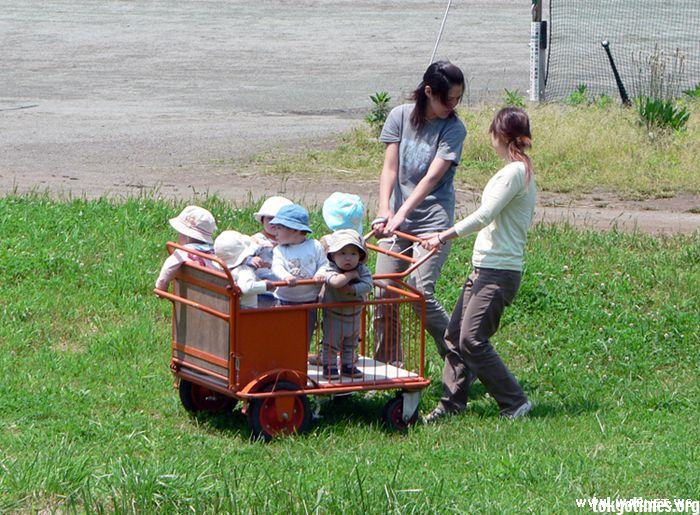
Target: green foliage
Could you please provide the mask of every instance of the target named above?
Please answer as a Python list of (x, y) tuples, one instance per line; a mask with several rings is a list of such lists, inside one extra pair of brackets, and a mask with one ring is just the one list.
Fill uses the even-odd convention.
[(582, 105), (593, 106), (603, 109), (607, 108), (613, 103), (613, 99), (607, 93), (603, 93), (597, 98), (589, 95), (588, 88), (586, 84), (581, 84), (576, 87), (576, 90), (569, 95), (565, 100), (565, 104), (572, 106), (578, 106)]
[(613, 104), (613, 100), (610, 96), (605, 93), (602, 93), (595, 102), (596, 106), (602, 109), (604, 109), (608, 107)]
[(390, 109), (389, 103), (391, 98), (387, 91), (381, 91), (369, 96), (373, 104), (371, 112), (366, 116), (365, 120), (370, 126), (377, 136), (380, 134)]
[(509, 106), (523, 108), (525, 107), (525, 100), (523, 94), (517, 89), (513, 90), (509, 90), (504, 88), (505, 96), (504, 94), (503, 102), (505, 106)]
[(690, 116), (690, 113), (687, 106), (678, 104), (676, 101), (670, 100), (656, 99), (648, 97), (640, 97), (635, 100), (636, 109), (641, 121), (648, 131), (656, 129), (670, 129), (676, 131), (680, 131), (684, 130)]
[(693, 87), (683, 92), (685, 95), (695, 100), (700, 99), (700, 82)]
[[(653, 51), (647, 55), (640, 53), (634, 60), (638, 70), (637, 74), (638, 78), (635, 87), (638, 96), (635, 100), (635, 105), (640, 122), (651, 136), (655, 136), (655, 131), (672, 131), (679, 132), (685, 130), (690, 114), (689, 108), (680, 102), (681, 95), (681, 86), (685, 72), (685, 55), (678, 49), (670, 55), (666, 54), (656, 45)], [(685, 92), (687, 96), (692, 96), (693, 89)]]
[[(0, 512), (91, 513), (443, 513), (575, 511), (574, 498), (597, 496), (697, 498), (698, 424), (700, 341), (700, 240), (699, 235), (657, 238), (637, 234), (582, 232), (567, 226), (537, 226), (530, 232), (522, 287), (513, 305), (507, 309), (493, 343), (536, 405), (530, 418), (513, 424), (499, 419), (496, 405), (478, 382), (471, 390), (469, 410), (436, 426), (415, 426), (404, 436), (386, 431), (376, 422), (390, 393), (358, 394), (342, 401), (326, 399), (311, 433), (264, 444), (250, 440), (246, 418), (239, 410), (216, 416), (189, 416), (180, 405), (169, 369), (172, 306), (150, 293), (165, 253), (164, 243), (175, 236), (167, 221), (185, 205), (151, 199), (53, 201), (44, 196), (29, 195), (0, 198), (0, 455)], [(437, 286), (436, 296), (450, 309), (466, 276), (474, 238), (456, 239)], [(190, 200), (213, 211), (220, 229), (235, 228), (248, 234), (260, 228), (252, 216), (258, 205), (239, 207), (212, 197)], [(430, 337), (426, 338), (427, 370), (434, 383), (423, 394), (420, 411), (430, 410), (439, 398), (442, 367)], [(322, 234), (321, 213), (311, 212), (312, 228)]]
[(574, 106), (575, 105), (588, 104), (589, 102), (587, 91), (587, 85), (581, 84), (577, 86), (575, 91), (570, 94), (565, 101), (566, 104)]

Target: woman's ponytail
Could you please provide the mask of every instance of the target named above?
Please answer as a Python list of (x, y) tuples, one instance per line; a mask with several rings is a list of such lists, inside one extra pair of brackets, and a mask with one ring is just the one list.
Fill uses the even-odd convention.
[(532, 174), (532, 162), (530, 157), (525, 153), (525, 149), (531, 148), (531, 140), (528, 136), (521, 135), (512, 140), (508, 144), (508, 155), (510, 161), (520, 161), (524, 163), (526, 168), (526, 180), (529, 181)]
[(520, 161), (524, 163), (526, 168), (526, 180), (529, 181), (533, 172), (533, 167), (531, 159), (524, 150), (531, 148), (532, 140), (530, 129), (529, 119), (525, 111), (519, 108), (511, 107), (506, 107), (497, 112), (488, 131), (492, 134), (499, 140), (507, 144), (508, 157), (510, 161)]

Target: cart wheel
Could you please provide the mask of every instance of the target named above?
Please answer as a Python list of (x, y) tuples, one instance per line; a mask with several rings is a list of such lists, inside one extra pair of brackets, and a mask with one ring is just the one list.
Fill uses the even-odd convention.
[(395, 397), (386, 403), (382, 411), (382, 417), (384, 421), (390, 428), (400, 432), (404, 432), (407, 431), (408, 427), (416, 423), (418, 419), (418, 412), (417, 408), (413, 416), (408, 421), (404, 421), (403, 416), (403, 398), (400, 394)]
[[(259, 399), (253, 399), (250, 403), (248, 411), (249, 421), (254, 437), (262, 437), (267, 441), (277, 436), (295, 433), (299, 434), (305, 432), (309, 428), (312, 414), (306, 394), (291, 397), (291, 415), (284, 414), (286, 419), (281, 420), (278, 415), (277, 402), (286, 399), (290, 399), (290, 397), (270, 397)], [(266, 392), (277, 391), (295, 391), (299, 389), (297, 385), (289, 382), (280, 381), (275, 383), (270, 383), (264, 386), (260, 391)]]
[(221, 413), (232, 409), (236, 403), (236, 399), (228, 397), (225, 395), (184, 379), (180, 379), (179, 388), (179, 394), (182, 405), (188, 411), (192, 413), (204, 412), (213, 413)]

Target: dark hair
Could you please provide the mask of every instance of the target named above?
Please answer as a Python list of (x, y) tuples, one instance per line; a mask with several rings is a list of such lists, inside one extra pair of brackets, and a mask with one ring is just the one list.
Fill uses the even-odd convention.
[(532, 142), (529, 119), (526, 113), (523, 109), (514, 107), (505, 107), (497, 112), (489, 128), (489, 132), (495, 137), (507, 145), (508, 152), (508, 156), (511, 161), (522, 161), (526, 167), (526, 179), (529, 181), (533, 171), (532, 162), (529, 156), (525, 153), (525, 149), (531, 148)]
[(436, 61), (429, 66), (423, 75), (423, 79), (416, 89), (412, 93), (411, 97), (415, 102), (415, 106), (411, 116), (411, 123), (417, 129), (422, 128), (426, 121), (426, 115), (428, 98), (425, 92), (425, 87), (430, 86), (433, 94), (437, 96), (443, 103), (447, 103), (449, 95), (450, 88), (457, 85), (465, 86), (464, 76), (460, 68), (448, 61)]

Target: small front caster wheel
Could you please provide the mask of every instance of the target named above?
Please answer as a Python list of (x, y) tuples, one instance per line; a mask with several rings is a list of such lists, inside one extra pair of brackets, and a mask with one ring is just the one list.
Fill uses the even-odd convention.
[(382, 411), (382, 418), (389, 428), (401, 432), (407, 432), (408, 427), (416, 423), (418, 419), (418, 410), (416, 409), (413, 415), (406, 422), (403, 418), (403, 397), (399, 395), (387, 402)]

